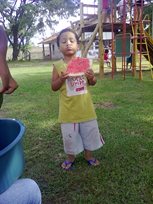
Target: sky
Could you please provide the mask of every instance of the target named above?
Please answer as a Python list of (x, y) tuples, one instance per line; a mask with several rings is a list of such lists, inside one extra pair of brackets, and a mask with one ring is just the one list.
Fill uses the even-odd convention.
[[(67, 19), (62, 19), (60, 20), (58, 25), (54, 26), (54, 31), (49, 28), (46, 28), (44, 33), (42, 34), (37, 33), (31, 40), (33, 44), (34, 43), (35, 45), (39, 45), (37, 44), (42, 41), (42, 40), (51, 36), (53, 32), (58, 32), (63, 29), (69, 26), (70, 26), (70, 22), (72, 22), (80, 19), (79, 15), (78, 17), (71, 17)], [(94, 4), (94, 0), (82, 0), (80, 1), (86, 4)]]
[[(60, 22), (55, 28), (57, 32), (61, 30), (70, 25), (70, 21), (72, 21), (72, 22), (80, 19), (79, 15), (76, 19), (76, 17), (70, 17), (69, 19), (61, 20)], [(94, 0), (81, 0), (81, 2), (83, 2), (85, 4), (94, 4)]]
[[(59, 24), (60, 25), (57, 25), (55, 29), (56, 29), (57, 32), (60, 31), (60, 30), (65, 28), (65, 27), (70, 25), (70, 21), (72, 21), (72, 22), (77, 20), (78, 19), (79, 21), (80, 17), (78, 16), (76, 20), (76, 17), (70, 17), (69, 19), (61, 20)], [(81, 2), (83, 2), (85, 4), (94, 4), (94, 0), (81, 0)]]

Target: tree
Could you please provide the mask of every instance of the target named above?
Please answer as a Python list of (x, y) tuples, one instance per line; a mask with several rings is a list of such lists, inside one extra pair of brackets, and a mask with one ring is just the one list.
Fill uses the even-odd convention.
[(61, 17), (67, 17), (70, 15), (75, 15), (74, 11), (78, 8), (80, 1), (78, 0), (1, 0), (0, 7), (0, 21), (3, 25), (7, 33), (8, 37), (8, 39), (13, 49), (12, 59), (17, 60), (20, 50), (27, 46), (29, 43), (31, 37), (38, 31), (42, 31), (46, 24), (50, 26), (51, 27), (55, 22), (54, 17), (57, 15)]

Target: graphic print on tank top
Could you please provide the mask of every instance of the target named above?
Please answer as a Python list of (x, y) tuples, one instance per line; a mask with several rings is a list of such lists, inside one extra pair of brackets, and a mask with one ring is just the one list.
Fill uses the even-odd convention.
[(67, 80), (66, 79), (66, 84), (67, 96), (74, 96), (84, 94), (88, 93), (87, 92), (87, 83), (86, 79), (85, 74), (84, 74), (86, 70), (90, 68), (90, 63), (89, 59), (85, 58), (83, 58), (77, 57), (70, 61), (70, 62), (67, 67), (67, 71), (69, 74), (69, 76)]

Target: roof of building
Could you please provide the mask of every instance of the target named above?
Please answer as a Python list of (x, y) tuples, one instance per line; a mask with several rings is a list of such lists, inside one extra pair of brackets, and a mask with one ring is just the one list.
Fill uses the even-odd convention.
[(56, 33), (47, 38), (38, 43), (39, 44), (48, 44), (56, 40), (58, 35), (58, 33)]

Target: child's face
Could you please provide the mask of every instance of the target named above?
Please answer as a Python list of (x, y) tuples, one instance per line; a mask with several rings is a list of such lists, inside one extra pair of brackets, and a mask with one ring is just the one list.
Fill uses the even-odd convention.
[(63, 55), (66, 56), (71, 56), (75, 55), (78, 49), (78, 45), (77, 40), (74, 33), (70, 32), (64, 32), (66, 33), (62, 33), (60, 37), (59, 44), (59, 48)]

